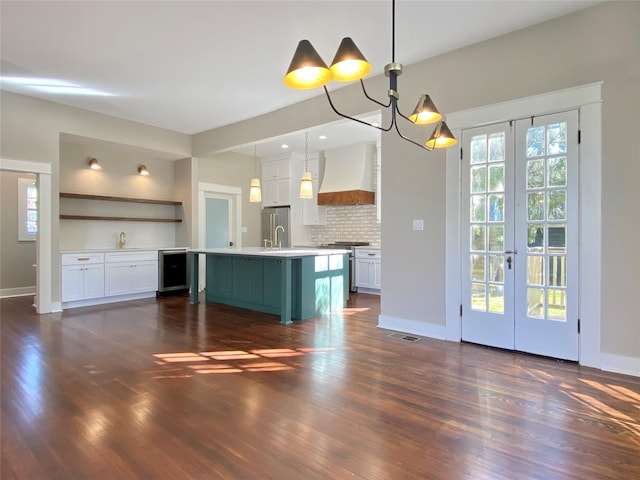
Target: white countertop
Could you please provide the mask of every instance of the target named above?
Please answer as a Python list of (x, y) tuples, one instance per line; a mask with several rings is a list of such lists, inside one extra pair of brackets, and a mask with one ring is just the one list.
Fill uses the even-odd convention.
[(75, 253), (110, 252), (125, 252), (129, 251), (133, 252), (146, 251), (173, 250), (188, 250), (188, 247), (126, 247), (121, 249), (116, 248), (112, 248), (78, 249), (70, 249), (60, 250), (60, 254), (71, 253)]
[(243, 255), (263, 256), (284, 257), (322, 256), (322, 255), (345, 254), (351, 253), (348, 249), (325, 249), (303, 248), (298, 248), (266, 249), (262, 247), (244, 247), (242, 248), (220, 248), (198, 249), (190, 249), (189, 252), (197, 253), (210, 254)]

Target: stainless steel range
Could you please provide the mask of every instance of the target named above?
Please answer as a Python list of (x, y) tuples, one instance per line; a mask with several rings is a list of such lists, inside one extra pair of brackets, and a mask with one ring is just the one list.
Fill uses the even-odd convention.
[(355, 247), (362, 246), (369, 246), (369, 242), (345, 241), (335, 241), (337, 242), (323, 244), (318, 248), (329, 249), (338, 249), (349, 250), (349, 278), (350, 292), (357, 292), (356, 281), (354, 255), (355, 257)]

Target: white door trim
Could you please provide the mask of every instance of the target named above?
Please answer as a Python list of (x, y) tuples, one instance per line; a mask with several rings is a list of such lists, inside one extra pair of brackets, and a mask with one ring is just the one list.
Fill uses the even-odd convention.
[[(579, 314), (581, 326), (579, 363), (583, 365), (601, 368), (600, 336), (601, 284), (601, 125), (602, 82), (586, 85), (448, 114), (447, 123), (456, 137), (461, 138), (462, 129), (521, 118), (559, 112), (572, 109), (579, 110), (582, 139), (579, 149), (580, 154), (579, 219), (580, 223)], [(460, 307), (461, 303), (461, 263), (459, 258), (461, 233), (461, 187), (460, 148), (447, 149), (446, 180), (446, 223), (445, 230), (446, 240), (445, 265), (446, 287), (445, 310), (446, 320), (446, 340), (461, 341)]]
[[(54, 309), (52, 298), (52, 217), (51, 201), (39, 201), (38, 206), (38, 221), (36, 273), (36, 310), (38, 314), (43, 314), (61, 310), (60, 306)], [(38, 194), (40, 199), (51, 199), (52, 191), (52, 182), (51, 178), (52, 170), (51, 164), (10, 158), (0, 157), (0, 170), (30, 173), (36, 174), (37, 178)]]

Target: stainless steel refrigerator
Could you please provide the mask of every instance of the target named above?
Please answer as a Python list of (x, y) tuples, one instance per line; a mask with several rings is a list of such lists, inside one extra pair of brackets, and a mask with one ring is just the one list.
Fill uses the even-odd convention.
[(271, 241), (274, 247), (278, 245), (277, 241), (282, 241), (282, 247), (291, 247), (290, 214), (290, 207), (270, 207), (262, 209), (262, 234), (261, 241), (264, 246), (264, 239)]

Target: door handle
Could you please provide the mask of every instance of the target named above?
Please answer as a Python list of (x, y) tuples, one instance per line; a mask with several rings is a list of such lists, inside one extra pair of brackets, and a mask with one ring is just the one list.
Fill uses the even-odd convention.
[(505, 249), (504, 254), (517, 254), (517, 250), (515, 249), (513, 250), (506, 250)]
[(508, 267), (508, 269), (511, 270), (512, 266), (512, 259), (510, 255), (509, 258), (508, 256), (506, 260)]

